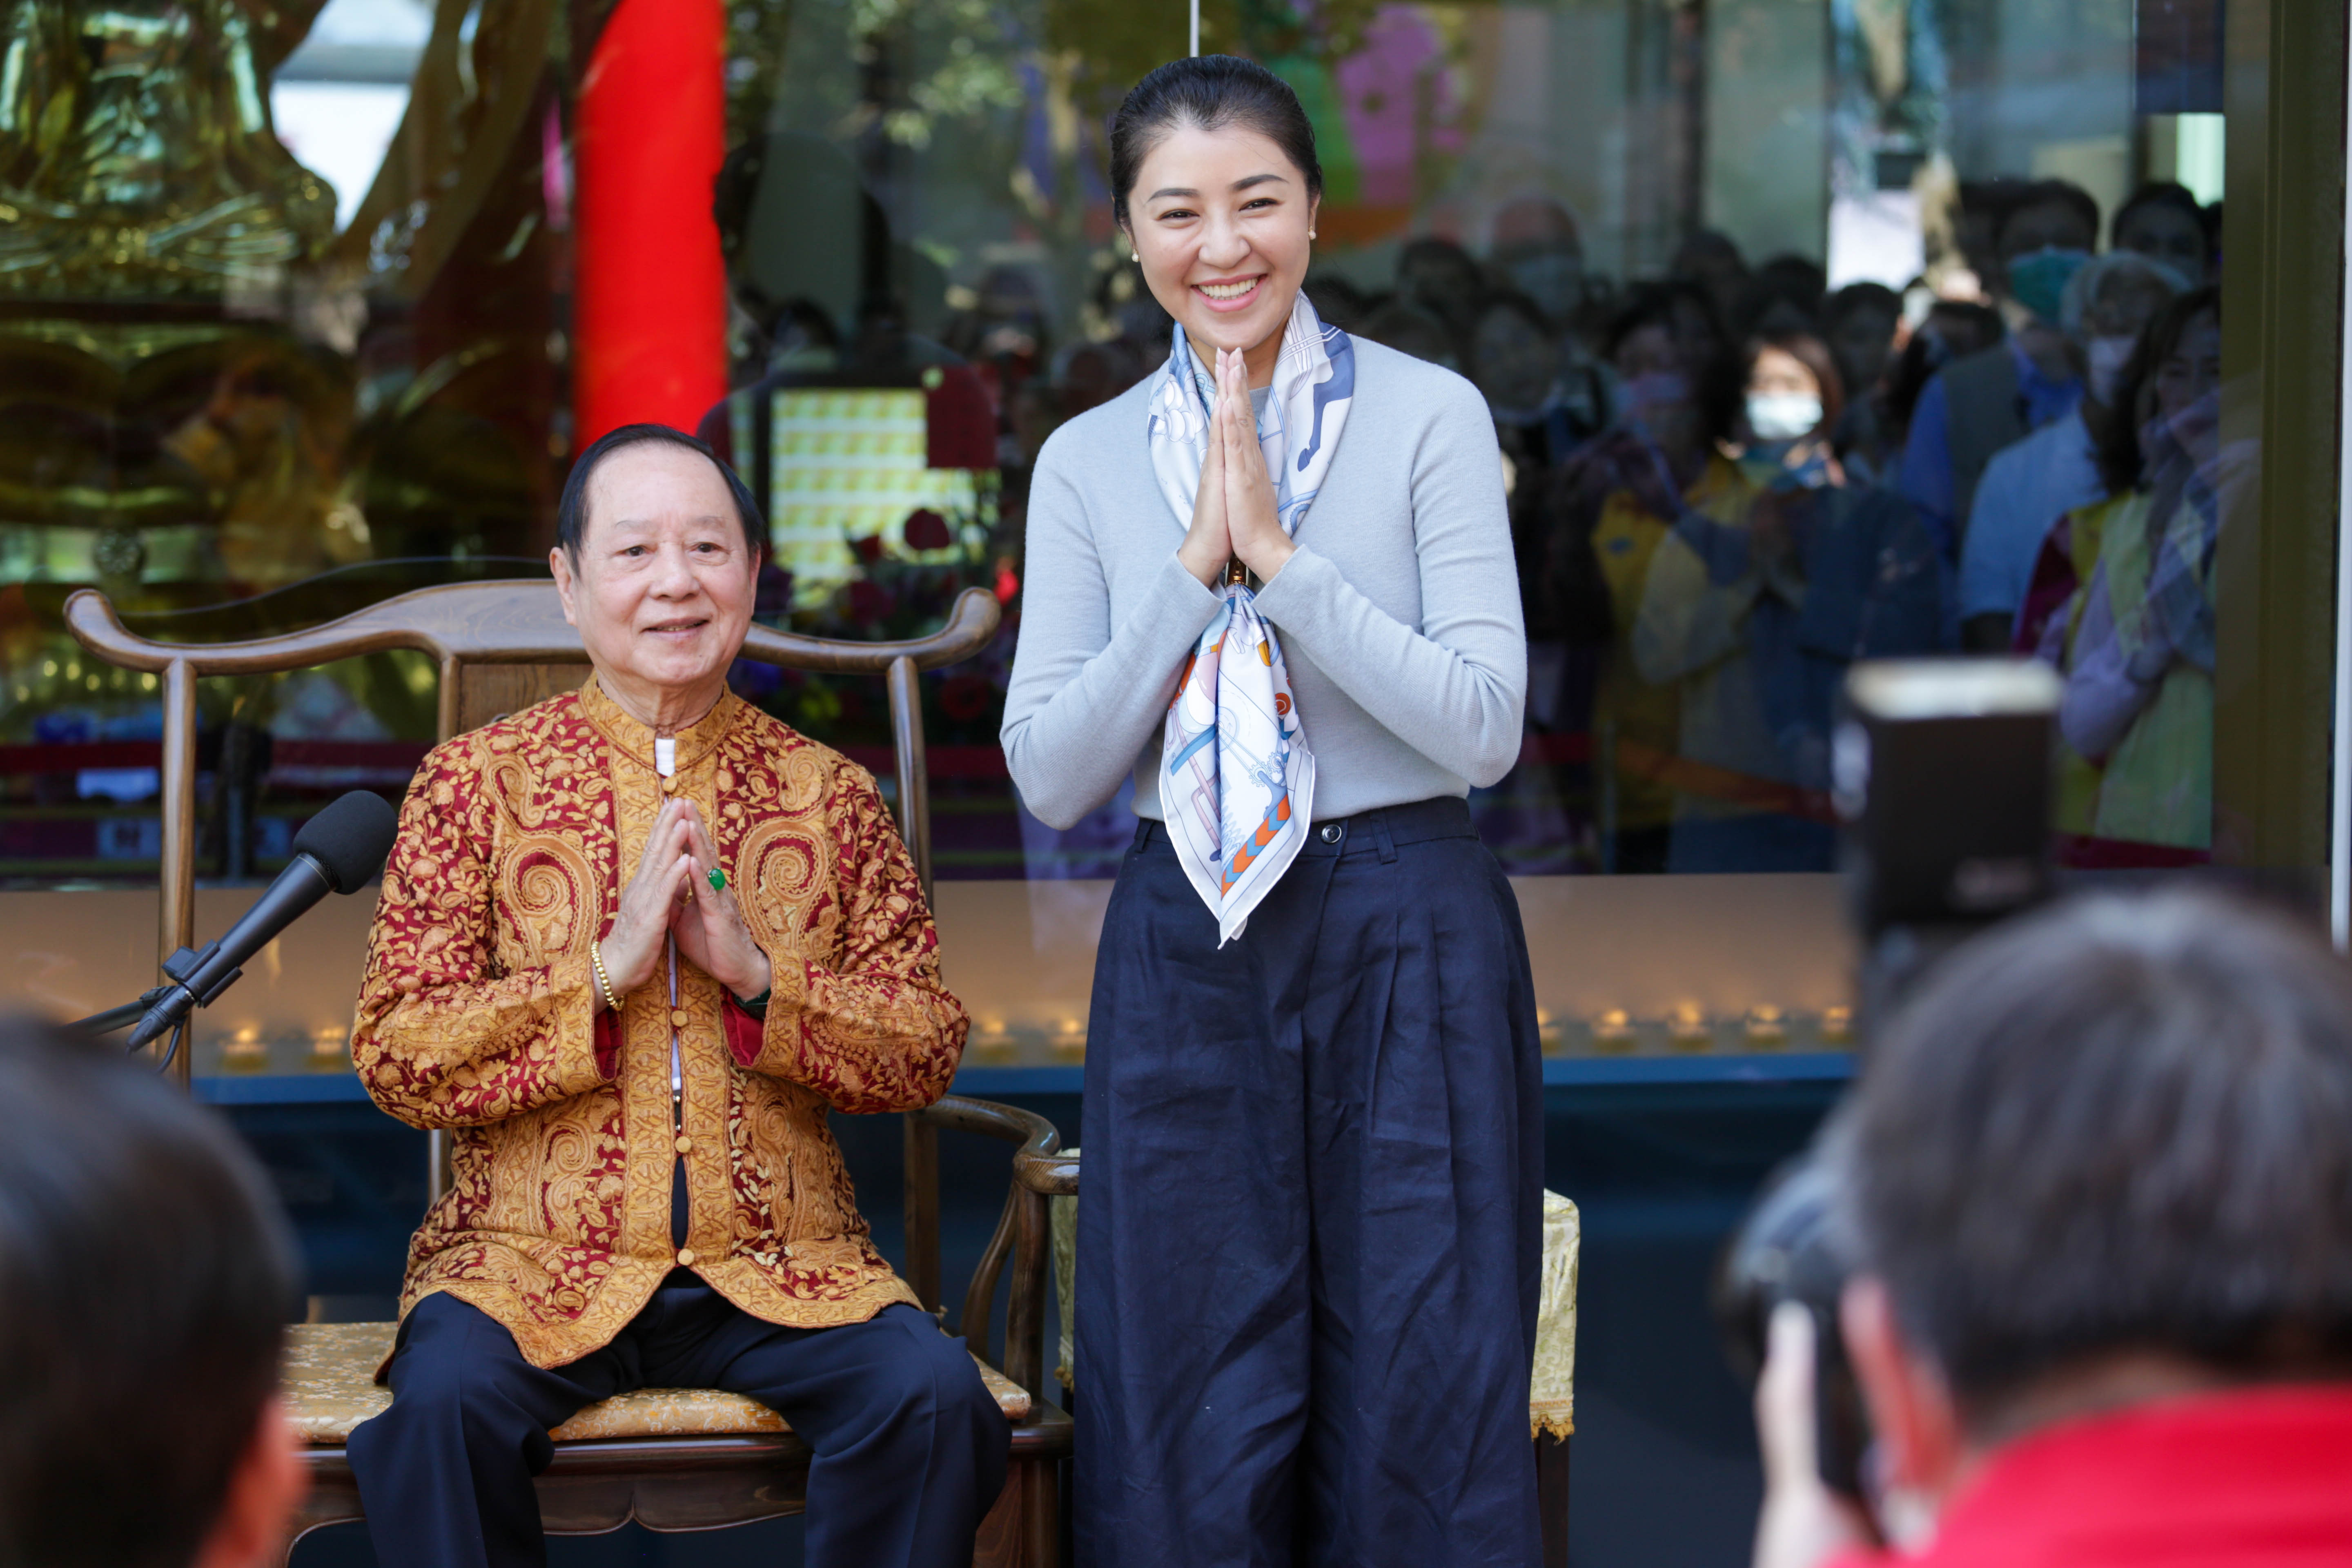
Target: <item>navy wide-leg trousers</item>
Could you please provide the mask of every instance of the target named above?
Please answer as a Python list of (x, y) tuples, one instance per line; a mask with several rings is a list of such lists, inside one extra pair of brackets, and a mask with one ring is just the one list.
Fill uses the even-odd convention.
[(808, 1481), (805, 1560), (811, 1568), (969, 1568), (977, 1525), (1003, 1489), (1011, 1431), (961, 1342), (944, 1337), (928, 1313), (898, 1304), (864, 1323), (817, 1330), (787, 1329), (751, 1317), (687, 1270), (677, 1270), (613, 1343), (571, 1364), (541, 1370), (523, 1360), (509, 1332), (484, 1312), (445, 1293), (426, 1297), (405, 1319), (389, 1376), (396, 1397), (388, 1410), (354, 1429), (347, 1447), (382, 1568), (520, 1568), (546, 1562), (533, 1476), (551, 1460), (550, 1431), (584, 1405), (637, 1387), (718, 1388), (749, 1394), (780, 1412), (815, 1452)]
[(1229, 945), (1184, 875), (1160, 824), (1142, 823), (1112, 896), (1098, 951), (1086, 1071), (1076, 1300), (1076, 1521), (1079, 1568), (1437, 1568), (1538, 1563), (1541, 1544), (1527, 1404), (1538, 1305), (1542, 1179), (1539, 1044), (1528, 953), (1514, 894), (1456, 799), (1378, 810), (1311, 828), (1305, 851)]

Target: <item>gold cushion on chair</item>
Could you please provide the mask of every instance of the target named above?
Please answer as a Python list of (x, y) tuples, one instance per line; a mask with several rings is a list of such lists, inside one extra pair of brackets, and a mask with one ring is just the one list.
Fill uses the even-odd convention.
[[(1531, 1436), (1544, 1435), (1563, 1438), (1572, 1435), (1578, 1276), (1580, 1248), (1580, 1217), (1575, 1203), (1548, 1189), (1543, 1195), (1541, 1282), (1537, 1346), (1533, 1363), (1529, 1411)], [(1050, 1228), (1059, 1312), (1059, 1357), (1055, 1374), (1066, 1388), (1073, 1386), (1076, 1196), (1055, 1196), (1049, 1199)], [(1065, 1157), (1077, 1157), (1076, 1147), (1061, 1151)]]
[[(340, 1445), (358, 1424), (390, 1407), (392, 1391), (373, 1379), (392, 1351), (398, 1325), (387, 1322), (297, 1325), (290, 1328), (282, 1373), (289, 1416), (305, 1442)], [(776, 1433), (790, 1430), (781, 1415), (748, 1396), (712, 1390), (644, 1390), (629, 1393), (583, 1408), (550, 1434), (557, 1442), (638, 1437)], [(976, 1358), (983, 1381), (1009, 1420), (1023, 1421), (1032, 1413), (1029, 1393)]]
[(1573, 1434), (1574, 1384), (1578, 1276), (1580, 1252), (1580, 1215), (1574, 1202), (1548, 1189), (1543, 1195), (1543, 1239), (1537, 1345), (1533, 1364), (1530, 1394), (1531, 1436), (1547, 1434), (1562, 1439)]

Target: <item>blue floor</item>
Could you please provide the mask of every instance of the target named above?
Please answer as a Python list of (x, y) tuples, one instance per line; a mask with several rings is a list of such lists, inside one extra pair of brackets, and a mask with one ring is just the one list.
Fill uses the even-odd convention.
[[(1718, 1247), (1765, 1173), (1801, 1146), (1843, 1085), (1843, 1060), (1790, 1057), (1552, 1063), (1546, 1091), (1548, 1185), (1578, 1200), (1584, 1225), (1570, 1555), (1581, 1568), (1736, 1568), (1748, 1561), (1759, 1482), (1745, 1392), (1726, 1369), (1706, 1309), (1706, 1279)], [(296, 1221), (310, 1275), (306, 1289), (341, 1318), (390, 1316), (406, 1238), (424, 1201), (423, 1136), (382, 1117), (343, 1079), (209, 1080), (199, 1090), (224, 1106), (272, 1172)], [(801, 1563), (798, 1520), (668, 1538), (638, 1530), (550, 1542), (552, 1568), (681, 1564), (777, 1568)], [(948, 1300), (956, 1302), (993, 1227), (1009, 1171), (1009, 1144), (949, 1133), (941, 1138), (943, 1276)], [(834, 1118), (877, 1243), (896, 1258), (901, 1236), (900, 1131), (897, 1118)], [(1071, 1143), (1082, 1142), (1075, 1073), (1024, 1078), (1004, 1070), (967, 1073), (958, 1090), (1014, 1102), (1053, 1120)], [(320, 1531), (296, 1551), (295, 1568), (359, 1568), (374, 1563), (362, 1526)]]

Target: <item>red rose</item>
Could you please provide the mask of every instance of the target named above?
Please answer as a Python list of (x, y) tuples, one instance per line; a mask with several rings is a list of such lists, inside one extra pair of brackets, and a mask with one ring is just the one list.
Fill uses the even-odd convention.
[(904, 526), (904, 537), (907, 547), (911, 550), (935, 550), (947, 548), (952, 544), (953, 538), (946, 520), (936, 510), (927, 508), (915, 510), (907, 518)]

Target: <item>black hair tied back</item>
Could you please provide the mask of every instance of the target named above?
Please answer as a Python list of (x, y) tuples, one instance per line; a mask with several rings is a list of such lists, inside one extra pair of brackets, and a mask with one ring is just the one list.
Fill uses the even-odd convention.
[(1173, 61), (1149, 73), (1128, 93), (1110, 123), (1110, 177), (1117, 221), (1122, 228), (1129, 225), (1129, 200), (1145, 157), (1168, 132), (1182, 125), (1211, 132), (1235, 125), (1270, 139), (1304, 175), (1309, 198), (1322, 195), (1322, 178), (1312, 126), (1297, 95), (1284, 80), (1255, 62), (1233, 56), (1203, 55)]

